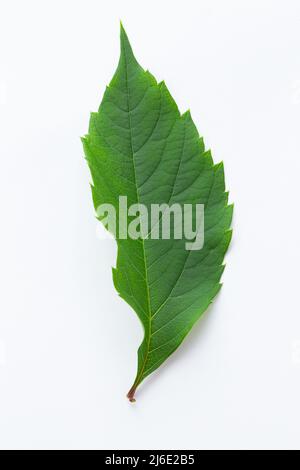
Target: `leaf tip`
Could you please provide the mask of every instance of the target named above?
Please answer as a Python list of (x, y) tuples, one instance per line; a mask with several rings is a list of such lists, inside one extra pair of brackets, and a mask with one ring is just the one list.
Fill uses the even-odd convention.
[(126, 34), (122, 21), (120, 20), (119, 24), (120, 22), (120, 36), (125, 33)]
[(126, 67), (134, 67), (138, 64), (135, 57), (129, 40), (127, 34), (121, 21), (120, 22), (120, 39), (121, 59), (123, 55), (123, 58), (126, 64)]
[(120, 19), (120, 35), (121, 45), (125, 43), (126, 41), (129, 42), (128, 39), (127, 34), (123, 25), (122, 21)]

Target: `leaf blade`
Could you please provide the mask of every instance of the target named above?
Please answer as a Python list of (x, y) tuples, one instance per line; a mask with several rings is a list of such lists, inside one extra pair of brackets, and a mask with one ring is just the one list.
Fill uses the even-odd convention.
[(150, 210), (152, 204), (190, 204), (203, 203), (205, 207), (205, 243), (201, 251), (185, 251), (185, 239), (177, 240), (146, 239), (138, 240), (117, 240), (118, 248), (117, 264), (113, 271), (114, 284), (120, 296), (134, 308), (144, 327), (144, 338), (138, 350), (138, 365), (136, 377), (127, 397), (133, 401), (136, 388), (151, 373), (156, 369), (176, 350), (195, 323), (215, 297), (221, 287), (220, 280), (224, 268), (222, 263), (231, 238), (230, 227), (233, 207), (228, 205), (228, 195), (225, 191), (223, 164), (214, 165), (210, 152), (206, 151), (189, 112), (180, 115), (178, 108), (164, 82), (158, 83), (150, 73), (143, 70), (136, 60), (125, 31), (121, 25), (121, 52), (118, 67), (110, 84), (106, 90), (98, 112), (91, 115), (89, 133), (83, 140), (84, 150), (91, 172), (93, 183), (92, 189), (95, 208), (105, 201), (117, 207), (119, 195), (126, 195), (130, 204), (143, 204)]

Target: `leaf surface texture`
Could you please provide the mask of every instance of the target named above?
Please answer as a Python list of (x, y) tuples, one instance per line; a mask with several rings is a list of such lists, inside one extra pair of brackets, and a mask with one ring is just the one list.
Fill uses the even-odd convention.
[(188, 251), (185, 247), (186, 239), (121, 239), (117, 238), (118, 252), (116, 267), (113, 271), (114, 284), (120, 296), (135, 310), (144, 328), (144, 338), (139, 348), (137, 374), (128, 396), (132, 401), (136, 389), (141, 382), (161, 365), (177, 348), (217, 294), (221, 286), (220, 279), (224, 268), (223, 259), (231, 239), (232, 205), (228, 205), (228, 194), (225, 190), (223, 163), (214, 165), (210, 151), (206, 151), (189, 111), (181, 115), (176, 104), (164, 82), (158, 83), (153, 76), (139, 65), (134, 56), (125, 31), (121, 25), (121, 51), (118, 67), (104, 95), (98, 112), (91, 114), (88, 134), (83, 139), (84, 150), (92, 176), (92, 194), (95, 208), (104, 203), (110, 203), (118, 207), (120, 194), (128, 197), (128, 204), (143, 204), (150, 209), (151, 204), (204, 204), (205, 214), (205, 224), (204, 245), (202, 249)]

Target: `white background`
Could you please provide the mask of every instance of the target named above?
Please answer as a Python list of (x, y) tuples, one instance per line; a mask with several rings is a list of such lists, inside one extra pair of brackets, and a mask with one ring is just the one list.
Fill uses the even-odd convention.
[[(300, 349), (299, 254), (300, 88), (300, 1), (235, 0), (135, 1), (64, 0), (32, 1), (0, 0), (0, 153), (1, 157), (0, 190), (1, 243), (0, 248), (0, 448), (12, 448), (189, 449), (214, 448), (300, 448)], [(89, 185), (90, 178), (79, 137), (87, 131), (90, 111), (97, 109), (103, 92), (117, 65), (119, 50), (119, 18), (123, 21), (139, 62), (158, 78), (164, 79), (182, 111), (189, 109), (216, 162), (224, 160), (227, 185), (235, 208), (233, 241), (227, 257), (223, 288), (217, 300), (174, 356), (140, 387), (134, 406), (124, 398), (136, 372), (136, 351), (143, 333), (133, 310), (115, 294), (110, 270), (116, 260), (115, 242), (98, 239)]]

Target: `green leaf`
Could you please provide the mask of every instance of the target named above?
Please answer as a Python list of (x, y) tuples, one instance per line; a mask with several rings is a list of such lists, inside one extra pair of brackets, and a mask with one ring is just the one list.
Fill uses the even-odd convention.
[(92, 194), (95, 208), (104, 203), (109, 203), (118, 208), (120, 194), (128, 197), (128, 205), (136, 203), (145, 205), (150, 210), (151, 204), (204, 204), (204, 245), (202, 249), (188, 251), (185, 246), (187, 239), (151, 239), (121, 239), (117, 235), (118, 253), (116, 266), (113, 270), (114, 284), (119, 294), (136, 312), (144, 328), (144, 338), (138, 350), (138, 364), (136, 377), (128, 395), (129, 400), (134, 402), (134, 394), (140, 383), (155, 370), (175, 351), (220, 290), (220, 280), (224, 267), (222, 263), (231, 238), (232, 205), (228, 205), (228, 194), (225, 190), (223, 164), (214, 165), (210, 152), (206, 150), (194, 124), (189, 111), (181, 115), (164, 82), (157, 83), (154, 77), (140, 66), (134, 56), (126, 34), (121, 24), (121, 52), (118, 67), (105, 93), (98, 111), (91, 114), (88, 134), (82, 139), (85, 153), (92, 177)]

